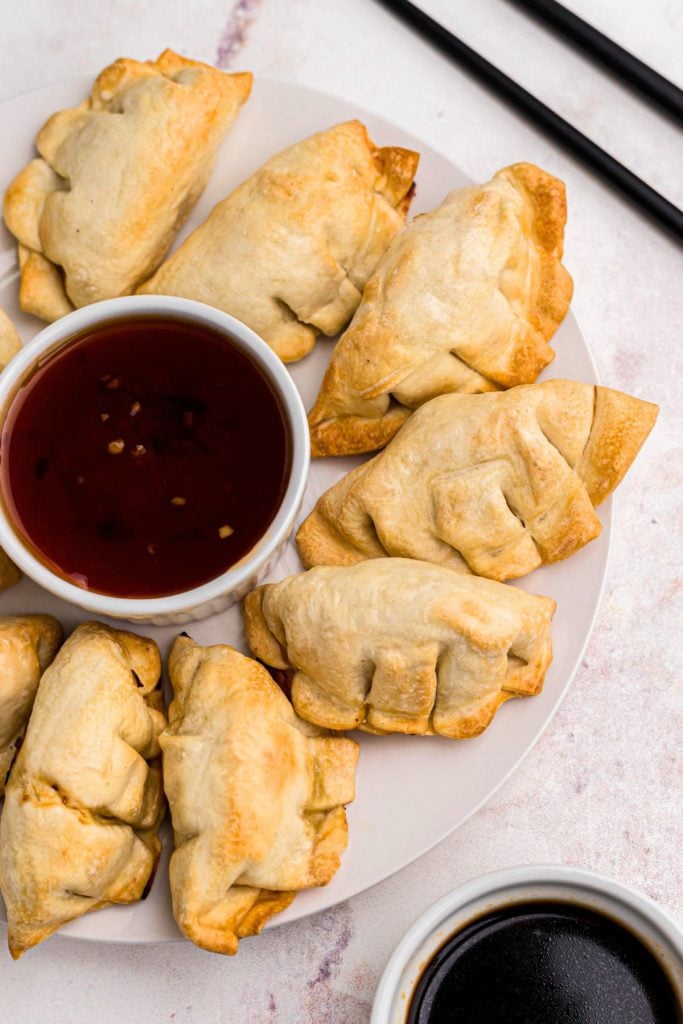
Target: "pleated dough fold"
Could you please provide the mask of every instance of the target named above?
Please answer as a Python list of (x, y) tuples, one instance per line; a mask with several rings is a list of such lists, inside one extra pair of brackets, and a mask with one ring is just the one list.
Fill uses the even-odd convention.
[(296, 712), (308, 721), (333, 729), (357, 728), (376, 733), (440, 734), (454, 739), (475, 736), (488, 726), (500, 704), (512, 696), (538, 694), (552, 657), (550, 627), (556, 603), (550, 598), (534, 596), (509, 586), (464, 575), (417, 560), (392, 558), (367, 561), (351, 567), (322, 566), (253, 591), (245, 600), (246, 639), (255, 656), (278, 669), (293, 669), (292, 700)]
[(100, 73), (89, 98), (77, 107), (54, 114), (39, 132), (36, 143), (41, 158), (31, 161), (11, 183), (4, 198), (5, 224), (19, 241), (21, 309), (51, 321), (80, 306), (129, 293), (156, 269), (205, 186), (220, 143), (250, 93), (252, 76), (248, 73), (230, 75), (167, 50), (154, 62), (119, 59)]
[(159, 688), (160, 655), (153, 641), (94, 622), (79, 625), (42, 677), (27, 732), (8, 781), (0, 826), (0, 888), (7, 908), (10, 952), (15, 959), (74, 918), (112, 903), (130, 903), (141, 899), (161, 853), (157, 831), (164, 811), (158, 736), (165, 724)]
[(658, 406), (607, 388), (568, 381), (554, 380), (495, 393), (441, 396), (419, 408), (384, 451), (352, 471), (322, 495), (296, 536), (304, 565), (347, 564), (388, 555), (422, 559), (500, 581), (520, 577), (543, 564), (564, 559), (600, 534), (602, 526), (594, 510), (621, 481), (655, 422)]
[(416, 218), (395, 237), (367, 285), (355, 318), (336, 346), (316, 402), (310, 414), (312, 453), (317, 456), (360, 453), (382, 447), (392, 438), (414, 409), (440, 394), (486, 392), (533, 382), (555, 355), (548, 343), (568, 311), (573, 281), (561, 263), (566, 207), (564, 184), (535, 165), (521, 163), (501, 170), (487, 184), (452, 191), (437, 209)]
[(138, 291), (180, 296), (198, 300), (232, 314), (257, 332), (285, 362), (300, 359), (312, 349), (318, 334), (335, 335), (347, 324), (361, 299), (362, 290), (390, 241), (404, 223), (419, 154), (396, 147), (376, 148), (360, 121), (349, 121), (313, 135), (276, 155), (216, 206), (206, 220)]
[(164, 784), (170, 807), (175, 837), (170, 873), (174, 915), (184, 935), (203, 948), (219, 953), (236, 954), (240, 939), (258, 933), (270, 917), (284, 909), (300, 889), (327, 884), (337, 870), (348, 838), (344, 804), (353, 800), (357, 745), (349, 739), (334, 737), (298, 718), (286, 698), (263, 667), (225, 644), (203, 648), (182, 634), (173, 645), (168, 668), (175, 695), (169, 711), (169, 726), (160, 739), (163, 755)]

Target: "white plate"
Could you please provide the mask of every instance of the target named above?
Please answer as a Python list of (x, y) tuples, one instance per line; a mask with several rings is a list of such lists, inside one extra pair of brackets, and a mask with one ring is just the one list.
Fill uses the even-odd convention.
[[(561, 701), (581, 658), (598, 606), (606, 570), (611, 518), (610, 500), (600, 509), (604, 528), (601, 537), (567, 561), (535, 572), (520, 583), (525, 590), (553, 596), (559, 602), (553, 629), (554, 658), (541, 696), (507, 702), (486, 732), (477, 739), (458, 742), (429, 738), (362, 736), (356, 800), (349, 808), (349, 844), (340, 870), (328, 887), (304, 892), (270, 926), (292, 921), (336, 904), (377, 883), (420, 856), (455, 829), (493, 794), (538, 738)], [(446, 159), (404, 131), (348, 103), (296, 85), (258, 79), (251, 98), (223, 146), (209, 185), (180, 238), (203, 221), (215, 203), (276, 151), (309, 134), (343, 120), (360, 116), (378, 143), (405, 145), (422, 153), (412, 214), (434, 208), (451, 188), (468, 184), (468, 179)], [(147, 942), (179, 939), (171, 914), (166, 868), (171, 845), (167, 830), (164, 855), (148, 899), (132, 906), (111, 908), (81, 918), (62, 928), (60, 934), (102, 941)], [(90, 88), (88, 79), (79, 79), (26, 94), (0, 104), (0, 188), (4, 189), (18, 170), (34, 155), (33, 139), (42, 122), (55, 110), (78, 103)], [(597, 371), (574, 318), (570, 314), (554, 338), (557, 358), (545, 375), (597, 382)], [(41, 611), (54, 613), (68, 630), (85, 616), (26, 580), (0, 597), (0, 614)], [(14, 320), (26, 341), (41, 328), (36, 320), (19, 314), (16, 300), (18, 275), (13, 239), (0, 227), (0, 303)], [(333, 346), (331, 341), (319, 341), (312, 355), (290, 368), (307, 407), (312, 403)], [(244, 649), (239, 609), (235, 609), (191, 626), (191, 634), (200, 643), (230, 642)], [(314, 461), (302, 517), (311, 509), (317, 497), (359, 459)], [(279, 579), (302, 568), (291, 543), (270, 578)], [(151, 627), (139, 630), (153, 636), (165, 654), (176, 630)]]

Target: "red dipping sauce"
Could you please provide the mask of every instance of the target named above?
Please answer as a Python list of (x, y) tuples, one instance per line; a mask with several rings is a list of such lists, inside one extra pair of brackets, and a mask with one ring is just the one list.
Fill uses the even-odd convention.
[(290, 439), (282, 407), (267, 377), (235, 346), (210, 328), (172, 317), (136, 317), (100, 325), (77, 336), (45, 359), (20, 389), (11, 406), (0, 440), (0, 482), (7, 511), (18, 532), (48, 567), (77, 586), (114, 597), (153, 598), (192, 589), (220, 575), (249, 553), (274, 519), (285, 493), (290, 470)]

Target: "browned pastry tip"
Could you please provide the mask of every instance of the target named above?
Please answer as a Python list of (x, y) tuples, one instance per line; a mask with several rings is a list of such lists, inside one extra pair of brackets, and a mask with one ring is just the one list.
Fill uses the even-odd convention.
[(655, 423), (659, 410), (658, 406), (610, 388), (595, 386), (595, 404), (591, 433), (580, 461), (576, 468), (595, 507), (599, 506), (619, 484), (634, 461)]
[(410, 415), (410, 410), (397, 405), (387, 414), (378, 419), (348, 416), (341, 420), (337, 418), (325, 418), (325, 414), (317, 404), (309, 415), (309, 423), (311, 442), (311, 455), (315, 458), (333, 456), (342, 453), (346, 455), (355, 455), (367, 453), (385, 447), (398, 432)]

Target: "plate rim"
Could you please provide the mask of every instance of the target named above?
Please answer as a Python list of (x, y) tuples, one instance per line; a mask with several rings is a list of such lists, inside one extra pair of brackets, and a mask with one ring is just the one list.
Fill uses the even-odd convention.
[[(448, 824), (435, 838), (431, 838), (417, 851), (407, 855), (382, 877), (365, 883), (353, 893), (330, 901), (320, 907), (302, 909), (301, 913), (296, 913), (295, 904), (289, 910), (295, 916), (284, 918), (278, 915), (268, 921), (265, 928), (269, 930), (295, 924), (313, 915), (327, 911), (362, 894), (392, 877), (437, 847), (481, 810), (510, 778), (538, 742), (561, 707), (580, 667), (602, 606), (611, 563), (613, 543), (613, 494), (601, 506), (602, 533), (606, 539), (604, 564), (592, 614), (582, 642), (576, 653), (573, 667), (559, 687), (553, 706), (513, 762), (481, 799), (453, 824)], [(384, 115), (336, 93), (269, 75), (257, 75), (254, 83), (311, 95), (315, 97), (352, 106), (358, 119), (371, 118), (408, 136), (447, 163), (463, 178), (472, 184), (472, 179), (446, 155), (430, 142), (421, 139), (399, 121), (389, 120)], [(127, 946), (162, 945), (188, 942), (181, 933), (160, 937), (80, 935), (61, 929), (51, 937), (79, 941)], [(94, 75), (80, 74), (51, 81), (3, 98), (0, 102), (0, 120), (4, 107), (50, 90), (82, 85), (89, 91)], [(592, 350), (570, 306), (563, 323), (572, 321), (581, 338), (596, 387), (602, 384)], [(84, 915), (62, 927), (66, 928), (89, 915)], [(3, 914), (0, 918), (0, 924), (6, 928)], [(232, 74), (232, 69), (220, 69)]]

